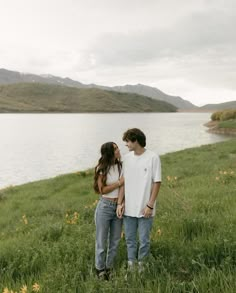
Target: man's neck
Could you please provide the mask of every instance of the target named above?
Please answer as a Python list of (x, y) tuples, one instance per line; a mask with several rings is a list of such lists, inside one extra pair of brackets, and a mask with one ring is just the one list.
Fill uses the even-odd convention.
[(134, 154), (138, 156), (142, 155), (145, 151), (146, 149), (143, 147), (140, 146), (138, 147), (134, 150)]

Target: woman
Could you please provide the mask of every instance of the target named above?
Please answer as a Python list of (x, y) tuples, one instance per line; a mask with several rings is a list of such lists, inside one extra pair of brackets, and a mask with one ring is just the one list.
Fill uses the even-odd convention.
[[(100, 279), (108, 280), (110, 270), (112, 269), (118, 246), (121, 236), (122, 224), (122, 220), (116, 216), (117, 201), (118, 197), (119, 187), (124, 184), (124, 180), (122, 176), (122, 165), (120, 159), (120, 152), (118, 146), (113, 142), (106, 142), (101, 147), (101, 156), (95, 169), (94, 182), (94, 188), (95, 192), (100, 194), (101, 196), (95, 212), (96, 236), (95, 257), (95, 264), (97, 275)], [(107, 246), (107, 254), (105, 252)]]

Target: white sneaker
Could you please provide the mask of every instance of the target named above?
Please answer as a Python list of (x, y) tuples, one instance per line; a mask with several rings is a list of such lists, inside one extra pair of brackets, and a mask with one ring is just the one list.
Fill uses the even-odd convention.
[(145, 269), (145, 267), (144, 262), (140, 261), (138, 263), (138, 271), (139, 273), (143, 273)]
[(134, 271), (135, 269), (135, 262), (133, 261), (128, 261), (128, 265), (127, 270), (130, 271)]
[(127, 266), (127, 272), (125, 276), (125, 281), (128, 281), (128, 278), (132, 277), (134, 275), (135, 269), (135, 262), (133, 261), (128, 261)]

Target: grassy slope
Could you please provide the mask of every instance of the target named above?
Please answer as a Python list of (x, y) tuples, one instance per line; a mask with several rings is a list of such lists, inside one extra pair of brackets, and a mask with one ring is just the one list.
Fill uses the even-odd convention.
[(231, 119), (233, 120), (221, 121), (219, 122), (218, 127), (219, 128), (225, 128), (232, 129), (236, 129), (236, 119)]
[(97, 281), (94, 275), (94, 212), (97, 198), (92, 189), (92, 172), (75, 174), (71, 174), (7, 189), (0, 192), (0, 293), (6, 287), (19, 292), (20, 287), (25, 284), (31, 289), (34, 282), (40, 283), (42, 293), (99, 292), (192, 292), (231, 293), (236, 292), (236, 272), (235, 267), (236, 253), (236, 217), (235, 213), (236, 207), (236, 141), (232, 140), (227, 142), (190, 149), (162, 156), (163, 174), (163, 182), (159, 197), (159, 207), (152, 232), (150, 266), (142, 278), (135, 274), (128, 284), (125, 280), (125, 267), (126, 251), (124, 238), (122, 239), (117, 259), (117, 267), (113, 282), (106, 283)]
[(121, 93), (96, 89), (81, 89), (69, 87), (45, 84), (30, 83), (26, 84), (18, 84), (4, 85), (0, 86), (0, 112), (175, 112), (176, 108), (172, 105), (146, 97), (135, 94), (127, 93)]

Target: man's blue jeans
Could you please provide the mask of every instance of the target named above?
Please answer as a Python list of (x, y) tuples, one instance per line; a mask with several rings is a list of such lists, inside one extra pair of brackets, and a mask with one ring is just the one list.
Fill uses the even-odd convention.
[[(96, 234), (95, 257), (95, 265), (96, 269), (101, 270), (108, 268), (112, 268), (114, 260), (118, 247), (121, 236), (122, 226), (122, 220), (116, 217), (116, 212), (117, 204), (109, 199), (101, 198), (97, 206), (95, 213)], [(106, 247), (107, 249), (107, 256), (106, 253)]]
[[(124, 216), (124, 226), (125, 234), (127, 249), (128, 257), (128, 261), (132, 261), (132, 262), (138, 259), (138, 261), (142, 261), (148, 256), (150, 248), (150, 234), (152, 226), (153, 221), (153, 217), (147, 218), (142, 217), (140, 218), (134, 217)], [(137, 253), (137, 233), (138, 231), (139, 239), (139, 243), (138, 256)]]

